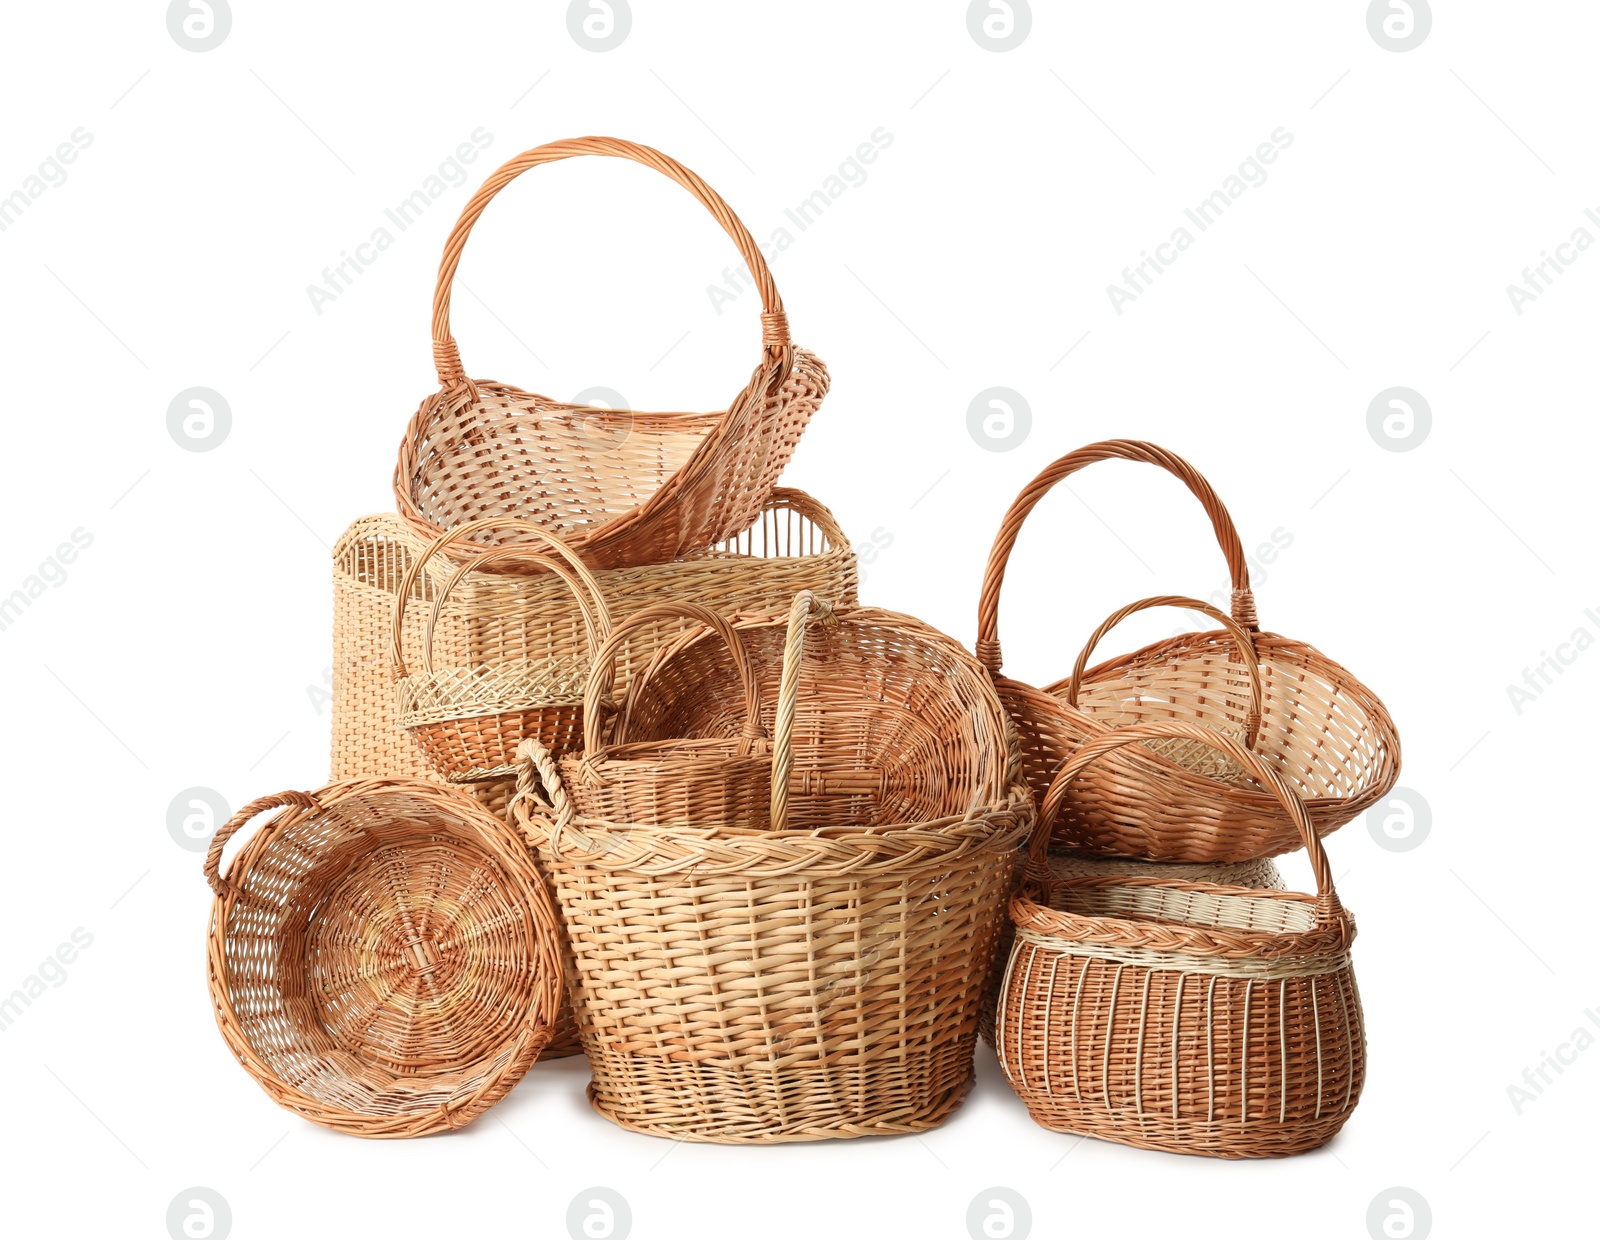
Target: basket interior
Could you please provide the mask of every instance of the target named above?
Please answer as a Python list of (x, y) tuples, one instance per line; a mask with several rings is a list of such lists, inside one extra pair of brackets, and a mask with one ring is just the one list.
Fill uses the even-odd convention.
[[(1309, 647), (1264, 633), (1257, 640), (1265, 707), (1255, 752), (1274, 764), (1298, 794), (1308, 798), (1348, 798), (1365, 789), (1381, 764), (1389, 744), (1377, 699), (1343, 670)], [(1086, 673), (1079, 696), (1079, 708), (1114, 727), (1175, 719), (1199, 723), (1242, 739), (1251, 686), (1231, 639), (1221, 631), (1184, 635), (1100, 665)], [(1224, 782), (1252, 783), (1244, 769), (1226, 761), (1201, 773)], [(1067, 688), (1063, 680), (1045, 690), (1059, 696)]]
[[(684, 464), (724, 417), (723, 411), (654, 413), (565, 404), (506, 385), (480, 383), (480, 400), (452, 410), (437, 408), (417, 447), (417, 465), (410, 482), (410, 496), (423, 518), (444, 529), (486, 516), (513, 515), (535, 522), (556, 533), (570, 536), (618, 517), (642, 505)], [(515, 531), (487, 531), (474, 540), (490, 544), (519, 541)]]
[(1106, 917), (1143, 922), (1253, 931), (1272, 934), (1299, 934), (1315, 929), (1315, 905), (1309, 898), (1295, 893), (1215, 886), (1208, 884), (1129, 884), (1055, 883), (1051, 904), (1058, 909), (1085, 916)]
[(524, 1028), (538, 964), (533, 924), (515, 883), (468, 823), (452, 818), (430, 803), (398, 792), (346, 799), (290, 825), (263, 829), (241, 853), (229, 876), (239, 891), (226, 926), (227, 984), (235, 1019), (246, 1042), (280, 1082), (322, 1103), (362, 1114), (398, 1114), (435, 1108), (499, 1068)]
[[(794, 731), (788, 827), (802, 829), (848, 823), (870, 826), (928, 821), (1004, 800), (1006, 753), (991, 739), (1000, 729), (974, 675), (957, 651), (873, 624), (844, 622), (812, 629), (807, 638)], [(629, 741), (738, 736), (746, 710), (730, 654), (709, 635), (672, 651), (654, 666), (644, 690), (631, 703), (626, 735)], [(782, 663), (783, 624), (769, 624), (740, 630), (761, 687), (763, 724), (771, 736)]]

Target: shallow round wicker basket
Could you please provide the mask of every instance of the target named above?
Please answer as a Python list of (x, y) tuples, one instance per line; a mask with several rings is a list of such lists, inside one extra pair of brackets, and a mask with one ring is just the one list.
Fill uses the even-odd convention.
[[(424, 636), (421, 667), (408, 669), (404, 655), (405, 616), (417, 577), (450, 536), (441, 536), (410, 564), (395, 598), (392, 649), (398, 721), (413, 737), (432, 770), (450, 783), (514, 778), (516, 746), (532, 735), (558, 755), (577, 745), (582, 733), (583, 695), (595, 646), (609, 635), (610, 618), (598, 584), (580, 560), (548, 534), (526, 522), (490, 518), (474, 526), (515, 526), (552, 544), (557, 556), (540, 555), (522, 544), (487, 553), (460, 565), (437, 593)], [(571, 593), (583, 620), (585, 644), (582, 650), (491, 663), (435, 667), (434, 640), (442, 610), (467, 575), (505, 562), (552, 573)]]
[[(1030, 848), (1026, 883), (1010, 909), (1017, 933), (1001, 989), (995, 1040), (1002, 1070), (1037, 1122), (1048, 1128), (1153, 1149), (1231, 1158), (1284, 1156), (1315, 1148), (1336, 1135), (1360, 1099), (1366, 1064), (1364, 1024), (1349, 953), (1356, 926), (1335, 892), (1328, 859), (1301, 801), (1271, 765), (1233, 741), (1190, 722), (1140, 724), (1091, 739), (1064, 764), (1048, 793)], [(1220, 747), (1276, 797), (1303, 839), (1317, 884), (1317, 896), (1154, 877), (1104, 875), (1055, 880), (1044, 860), (1051, 821), (1071, 781), (1117, 747), (1144, 740), (1179, 737)]]
[[(1249, 661), (1240, 656), (1238, 632), (1219, 630), (1171, 637), (1039, 689), (1003, 676), (998, 630), (999, 599), (1011, 551), (1027, 516), (1053, 486), (1088, 464), (1115, 458), (1154, 464), (1176, 475), (1202, 501), (1233, 574), (1232, 617), (1247, 634), (1262, 690), (1259, 729), (1250, 748), (1281, 774), (1304, 801), (1318, 832), (1324, 835), (1360, 814), (1395, 785), (1401, 760), (1398, 733), (1382, 702), (1345, 669), (1308, 644), (1259, 630), (1244, 552), (1232, 520), (1208, 483), (1186, 461), (1150, 443), (1120, 440), (1089, 445), (1055, 461), (1021, 492), (1001, 524), (988, 563), (980, 602), (977, 650), (1021, 736), (1025, 776), (1039, 799), (1069, 752), (1106, 728), (1147, 721), (1188, 720), (1228, 736), (1250, 726)], [(1286, 852), (1300, 845), (1270, 789), (1223, 766), (1192, 770), (1171, 747), (1163, 754), (1141, 746), (1112, 754), (1074, 785), (1055, 828), (1054, 844), (1104, 855), (1175, 861), (1239, 861)], [(1214, 609), (1189, 599), (1183, 605), (1215, 615)]]
[[(398, 779), (336, 783), (313, 793), (287, 792), (253, 801), (215, 833), (203, 869), (214, 892), (207, 951), (210, 991), (220, 1031), (237, 1060), (277, 1104), (323, 1126), (370, 1138), (421, 1136), (462, 1127), (497, 1102), (520, 1080), (551, 1039), (562, 991), (557, 926), (548, 894), (518, 833), (459, 792), (436, 785)], [(224, 874), (220, 862), (226, 842), (257, 815), (277, 807), (281, 811), (247, 839)]]
[[(331, 672), (332, 779), (400, 776), (438, 780), (414, 740), (398, 723), (392, 673), (392, 634), (397, 593), (409, 581), (402, 633), (408, 649), (421, 649), (433, 608), (458, 565), (436, 555), (417, 574), (407, 574), (429, 544), (393, 515), (376, 515), (355, 521), (336, 545), (333, 560), (334, 651)], [(599, 591), (616, 616), (625, 616), (658, 601), (680, 599), (698, 602), (720, 613), (777, 611), (788, 607), (797, 591), (809, 588), (835, 605), (852, 606), (856, 602), (857, 562), (849, 542), (826, 507), (800, 491), (779, 488), (751, 528), (715, 547), (660, 565), (594, 570)], [(586, 656), (586, 633), (581, 608), (566, 583), (552, 573), (508, 574), (472, 574), (438, 608), (432, 650), (443, 667), (476, 667)], [(618, 695), (663, 645), (693, 625), (675, 614), (632, 632), (618, 656)], [(473, 795), (504, 805), (504, 788), (490, 783), (467, 786)]]
[[(510, 515), (532, 521), (563, 537), (594, 568), (660, 563), (709, 546), (744, 529), (755, 519), (828, 386), (827, 370), (818, 358), (793, 346), (783, 305), (760, 249), (726, 203), (695, 174), (658, 150), (615, 138), (587, 137), (548, 144), (520, 154), (495, 171), (468, 202), (446, 244), (433, 305), (433, 349), (441, 390), (422, 401), (402, 440), (393, 483), (399, 512), (426, 540), (485, 516)], [(476, 221), (502, 188), (531, 168), (584, 154), (633, 160), (667, 176), (693, 193), (734, 240), (762, 298), (762, 354), (749, 381), (724, 410), (706, 413), (652, 413), (566, 404), (504, 384), (467, 378), (450, 328), (451, 289), (463, 248)], [(487, 534), (457, 540), (455, 554), (474, 555), (496, 540)]]

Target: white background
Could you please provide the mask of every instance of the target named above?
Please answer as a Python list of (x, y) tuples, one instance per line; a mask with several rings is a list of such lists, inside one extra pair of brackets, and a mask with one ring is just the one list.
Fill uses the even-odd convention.
[[(230, 1202), (235, 1237), (439, 1234), (558, 1237), (577, 1191), (604, 1184), (628, 1198), (636, 1236), (965, 1236), (968, 1202), (997, 1184), (1028, 1199), (1037, 1235), (1366, 1236), (1368, 1203), (1393, 1185), (1422, 1194), (1441, 1237), (1565, 1234), (1588, 1206), (1600, 1049), (1586, 1051), (1518, 1115), (1506, 1090), (1600, 1009), (1593, 943), (1593, 698), (1600, 653), (1585, 652), (1519, 713), (1506, 688), (1581, 627), (1600, 637), (1593, 537), (1594, 337), (1600, 253), (1587, 252), (1519, 315), (1505, 288), (1600, 209), (1594, 5), (1440, 3), (1422, 46), (1397, 54), (1368, 36), (1364, 3), (1040, 4), (1022, 46), (997, 54), (968, 35), (964, 3), (636, 3), (627, 41), (596, 54), (568, 36), (564, 3), (340, 4), (235, 1), (231, 34), (215, 51), (188, 52), (168, 36), (162, 2), (10, 6), (0, 142), (0, 195), (18, 188), (80, 126), (93, 142), (0, 236), (0, 328), (9, 399), (0, 597), (21, 586), (79, 528), (93, 541), (0, 637), (8, 803), (0, 994), (10, 993), (77, 927), (94, 941), (1, 1038), (7, 1232), (21, 1236), (163, 1236), (173, 1195), (203, 1185)], [(864, 599), (914, 613), (970, 643), (985, 552), (1010, 497), (1052, 457), (1100, 437), (1148, 437), (1186, 455), (1213, 480), (1251, 548), (1285, 530), (1293, 544), (1255, 577), (1264, 626), (1319, 645), (1385, 697), (1405, 738), (1403, 783), (1431, 806), (1432, 834), (1410, 853), (1382, 849), (1360, 820), (1328, 841), (1344, 898), (1355, 912), (1372, 1062), (1365, 1100), (1332, 1146), (1294, 1160), (1238, 1165), (1082, 1142), (1036, 1128), (980, 1046), (978, 1090), (948, 1125), (923, 1137), (756, 1149), (675, 1145), (619, 1131), (586, 1109), (581, 1060), (542, 1065), (491, 1115), (448, 1139), (374, 1144), (325, 1132), (275, 1109), (228, 1056), (207, 1009), (201, 860), (168, 837), (165, 810), (180, 789), (208, 785), (235, 807), (262, 792), (320, 784), (327, 768), (328, 548), (354, 516), (389, 507), (393, 454), (409, 414), (433, 385), (427, 319), (440, 246), (473, 185), (518, 150), (569, 135), (618, 134), (659, 146), (700, 171), (764, 239), (880, 126), (893, 144), (774, 266), (797, 339), (829, 362), (834, 386), (785, 478), (827, 501), (859, 544), (881, 529), (893, 544), (864, 570)], [(667, 181), (616, 160), (575, 160), (528, 174), (493, 205), (465, 254), (455, 327), (469, 371), (558, 396), (606, 385), (642, 408), (718, 407), (741, 385), (758, 357), (754, 293), (715, 311), (705, 290), (737, 256), (692, 200)], [(1063, 676), (1093, 625), (1132, 597), (1224, 588), (1224, 566), (1193, 499), (1157, 471), (1118, 464), (1093, 467), (1043, 503), (1019, 543), (1001, 617), (1011, 673), (1034, 680)], [(1105, 290), (1281, 126), (1294, 141), (1229, 211), (1119, 316)], [(320, 315), (305, 291), (481, 126), (493, 142), (426, 214)], [(197, 384), (227, 397), (233, 429), (213, 452), (186, 452), (167, 434), (167, 403)], [(968, 401), (997, 384), (1027, 397), (1033, 430), (1014, 451), (986, 451), (966, 431)], [(1413, 452), (1386, 451), (1367, 433), (1368, 402), (1395, 384), (1426, 396), (1433, 430)], [(1108, 656), (1184, 623), (1159, 612), (1110, 639)]]

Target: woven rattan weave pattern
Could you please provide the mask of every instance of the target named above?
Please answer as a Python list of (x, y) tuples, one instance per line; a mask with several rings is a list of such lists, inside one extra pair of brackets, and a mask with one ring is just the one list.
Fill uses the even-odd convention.
[[(1025, 888), (1010, 909), (1017, 930), (995, 1023), (1001, 1070), (1043, 1126), (1154, 1149), (1231, 1158), (1281, 1156), (1317, 1147), (1338, 1132), (1358, 1102), (1365, 1074), (1365, 1033), (1349, 953), (1356, 927), (1334, 891), (1329, 862), (1302, 803), (1270, 764), (1232, 740), (1189, 722), (1139, 724), (1089, 740), (1063, 766), (1047, 796), (1030, 848)], [(1052, 820), (1074, 778), (1115, 748), (1144, 740), (1178, 737), (1215, 745), (1274, 793), (1305, 842), (1319, 894), (1313, 896), (1157, 878), (1096, 875), (1060, 882), (1052, 878), (1044, 855)]]
[[(332, 779), (395, 776), (437, 779), (418, 747), (398, 723), (391, 671), (392, 630), (398, 587), (428, 544), (393, 516), (371, 516), (355, 522), (336, 545), (334, 556), (334, 651), (332, 671)], [(752, 528), (713, 549), (660, 565), (593, 571), (601, 596), (618, 617), (670, 598), (699, 602), (721, 614), (787, 609), (796, 592), (808, 588), (841, 607), (856, 603), (857, 558), (829, 510), (802, 492), (779, 488)], [(441, 608), (434, 631), (434, 652), (442, 667), (490, 667), (556, 659), (587, 660), (586, 632), (580, 606), (561, 579), (547, 572), (535, 575), (484, 573), (467, 578)], [(412, 580), (402, 624), (405, 649), (422, 650), (430, 614), (457, 564), (435, 556)], [(663, 616), (655, 625), (633, 631), (619, 656), (618, 694), (663, 645), (691, 625), (680, 616)], [(473, 789), (479, 797), (494, 791), (486, 786)]]
[[(491, 174), (464, 209), (444, 248), (433, 306), (433, 349), (441, 388), (422, 402), (402, 439), (393, 483), (398, 511), (426, 540), (486, 515), (528, 518), (567, 539), (593, 568), (662, 563), (713, 544), (747, 527), (761, 510), (806, 425), (828, 390), (828, 371), (815, 356), (792, 346), (783, 305), (760, 249), (726, 203), (695, 174), (658, 150), (614, 138), (588, 137), (548, 144), (520, 154)], [(667, 176), (694, 194), (736, 243), (762, 299), (762, 355), (749, 381), (722, 412), (652, 413), (565, 404), (503, 384), (467, 378), (450, 327), (451, 290), (457, 266), (473, 226), (501, 189), (529, 169), (582, 154), (630, 159)], [(489, 544), (486, 538), (457, 541), (457, 554), (474, 554)]]
[[(213, 836), (203, 869), (214, 892), (208, 953), (210, 991), (219, 1027), (232, 1053), (274, 1101), (312, 1121), (351, 1134), (373, 1137), (410, 1137), (461, 1128), (516, 1085), (550, 1040), (562, 991), (558, 931), (549, 898), (519, 835), (458, 791), (416, 781), (372, 780), (336, 783), (314, 793), (286, 792), (248, 804)], [(257, 815), (277, 807), (281, 811), (246, 841), (224, 875), (220, 863), (226, 842)]]
[[(1071, 679), (1036, 688), (1003, 676), (998, 630), (999, 598), (1012, 548), (1028, 515), (1053, 486), (1090, 463), (1118, 459), (1154, 464), (1180, 478), (1203, 503), (1233, 575), (1233, 619), (1250, 637), (1263, 695), (1259, 733), (1253, 747), (1301, 796), (1319, 832), (1327, 833), (1359, 814), (1392, 787), (1399, 772), (1399, 737), (1383, 703), (1346, 670), (1309, 645), (1259, 630), (1245, 554), (1231, 519), (1209, 484), (1186, 461), (1151, 443), (1121, 440), (1090, 445), (1058, 459), (1025, 488), (1007, 512), (990, 553), (980, 602), (977, 650), (1021, 736), (1025, 776), (1040, 799), (1064, 758), (1101, 726), (1156, 719), (1190, 720), (1227, 735), (1246, 723), (1248, 697), (1235, 634), (1221, 630), (1160, 641), (1082, 672), (1076, 705), (1069, 700)], [(1298, 847), (1270, 790), (1223, 768), (1212, 776), (1142, 747), (1112, 755), (1075, 786), (1057, 826), (1057, 845), (1105, 855), (1191, 862), (1241, 861)]]

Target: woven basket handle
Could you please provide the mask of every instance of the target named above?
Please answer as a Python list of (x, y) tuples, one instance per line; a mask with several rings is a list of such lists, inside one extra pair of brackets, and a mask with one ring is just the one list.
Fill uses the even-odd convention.
[(1107, 633), (1129, 616), (1143, 610), (1171, 606), (1201, 612), (1220, 622), (1232, 637), (1238, 649), (1251, 686), (1251, 708), (1246, 717), (1245, 747), (1251, 750), (1255, 747), (1264, 710), (1264, 687), (1251, 635), (1225, 613), (1203, 601), (1181, 596), (1157, 596), (1131, 603), (1114, 613), (1102, 623), (1079, 654), (1065, 693), (1065, 703), (1076, 709), (1082, 680), (1090, 655)]
[(1300, 797), (1267, 761), (1232, 738), (1204, 726), (1183, 721), (1173, 720), (1140, 724), (1108, 731), (1083, 743), (1068, 756), (1055, 775), (1043, 801), (1029, 846), (1028, 878), (1035, 883), (1048, 883), (1050, 875), (1047, 859), (1048, 841), (1072, 779), (1098, 758), (1124, 745), (1145, 740), (1180, 738), (1206, 743), (1237, 763), (1275, 795), (1301, 836), (1316, 880), (1320, 917), (1324, 907), (1337, 903), (1329, 860)]
[[(533, 522), (501, 516), (491, 516), (472, 521), (441, 534), (419, 555), (413, 558), (400, 583), (394, 607), (391, 649), (393, 676), (398, 680), (407, 674), (402, 647), (404, 616), (414, 583), (429, 561), (446, 546), (486, 529), (512, 529), (527, 533), (562, 559), (588, 592), (592, 604), (596, 602), (603, 611), (603, 593), (589, 569), (560, 538)], [(446, 587), (446, 592), (461, 575), (458, 571)], [(439, 615), (436, 599), (435, 618)], [(429, 650), (431, 656), (431, 620)]]
[[(604, 758), (606, 748), (601, 735), (600, 705), (614, 688), (616, 660), (629, 636), (663, 619), (689, 619), (712, 629), (729, 648), (740, 682), (746, 706), (743, 736), (752, 742), (766, 737), (760, 719), (760, 692), (755, 673), (741, 638), (727, 619), (702, 605), (685, 600), (652, 604), (632, 614), (616, 626), (594, 657), (585, 693), (584, 708), (584, 755), (587, 760)], [(625, 712), (614, 738), (616, 744), (625, 743)], [(648, 676), (648, 670), (635, 684), (641, 684)]]
[(1089, 445), (1061, 457), (1044, 470), (1019, 494), (1002, 521), (987, 564), (979, 605), (979, 628), (975, 654), (992, 674), (1000, 673), (1002, 660), (998, 631), (999, 599), (1009, 558), (1022, 526), (1037, 504), (1056, 484), (1094, 462), (1119, 459), (1158, 465), (1180, 479), (1203, 504), (1228, 563), (1232, 587), (1232, 614), (1241, 627), (1253, 631), (1259, 628), (1249, 581), (1249, 570), (1244, 550), (1230, 515), (1206, 479), (1184, 459), (1150, 442), (1130, 440), (1112, 440)]
[(592, 593), (579, 577), (561, 561), (527, 549), (513, 546), (492, 551), (460, 565), (438, 593), (426, 627), (423, 652), (423, 665), (428, 674), (433, 672), (433, 644), (436, 627), (447, 599), (461, 581), (470, 573), (504, 562), (518, 562), (536, 565), (554, 574), (568, 587), (578, 605), (585, 629), (586, 650), (591, 660), (599, 643), (610, 634), (611, 620), (603, 599)]
[(797, 711), (800, 669), (806, 633), (813, 623), (830, 624), (837, 622), (831, 605), (809, 590), (803, 590), (796, 595), (791, 606), (785, 638), (778, 700), (775, 712), (771, 785), (771, 829), (778, 830), (786, 829), (789, 786), (793, 763), (793, 730)]
[(244, 806), (213, 834), (203, 865), (203, 872), (209, 886), (219, 898), (233, 892), (230, 882), (220, 874), (221, 857), (227, 843), (240, 829), (257, 816), (269, 809), (291, 807), (302, 810), (316, 810), (322, 807), (314, 794), (292, 790), (261, 797)]
[(449, 324), (452, 286), (462, 252), (474, 225), (497, 194), (524, 172), (541, 165), (583, 155), (615, 157), (632, 160), (662, 173), (692, 193), (720, 224), (736, 245), (752, 276), (763, 304), (762, 323), (764, 348), (779, 362), (785, 375), (792, 364), (793, 352), (782, 301), (761, 250), (739, 218), (717, 193), (696, 174), (664, 153), (643, 145), (616, 138), (591, 136), (550, 143), (518, 154), (490, 175), (466, 204), (447, 241), (439, 269), (433, 306), (432, 332), (434, 356), (441, 389), (469, 386)]

